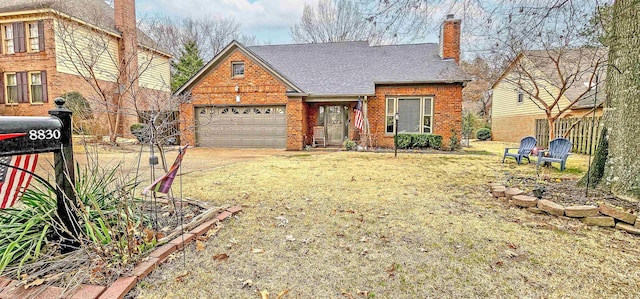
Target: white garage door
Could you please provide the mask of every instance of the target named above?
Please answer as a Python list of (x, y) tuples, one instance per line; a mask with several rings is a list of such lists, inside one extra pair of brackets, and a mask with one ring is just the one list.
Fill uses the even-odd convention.
[(245, 148), (286, 148), (286, 106), (241, 106), (219, 107), (208, 106), (210, 107), (195, 107), (196, 121), (196, 145), (202, 147), (222, 147)]

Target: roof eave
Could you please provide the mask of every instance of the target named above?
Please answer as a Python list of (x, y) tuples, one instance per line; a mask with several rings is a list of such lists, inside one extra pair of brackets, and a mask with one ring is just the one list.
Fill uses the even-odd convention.
[(411, 84), (447, 84), (464, 83), (472, 81), (472, 79), (466, 78), (459, 78), (461, 79), (429, 80), (418, 80), (396, 81), (375, 81), (374, 84), (379, 85), (388, 85)]
[(237, 41), (233, 40), (219, 53), (206, 64), (174, 93), (175, 96), (182, 94), (186, 90), (192, 87), (196, 83), (213, 67), (225, 57), (233, 48), (237, 48), (250, 58), (259, 64), (283, 83), (298, 93), (305, 93), (289, 80), (272, 68), (261, 59), (254, 53)]

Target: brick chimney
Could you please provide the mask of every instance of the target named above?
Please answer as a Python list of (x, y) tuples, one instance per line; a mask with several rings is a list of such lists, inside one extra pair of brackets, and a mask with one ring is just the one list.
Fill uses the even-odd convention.
[(454, 59), (456, 63), (459, 63), (460, 57), (460, 43), (461, 21), (460, 19), (454, 19), (454, 14), (448, 14), (442, 25), (440, 32), (440, 55), (442, 59)]
[[(137, 31), (135, 9), (135, 0), (114, 0), (114, 17), (115, 29), (121, 33), (121, 38), (118, 39), (118, 48), (119, 68), (118, 87), (115, 91), (116, 95), (114, 98), (115, 104), (119, 107), (130, 107), (136, 99), (135, 97), (137, 93), (138, 85), (138, 59), (137, 55), (138, 51)], [(125, 132), (124, 128), (129, 127), (120, 114), (117, 130), (121, 134)], [(122, 108), (119, 113), (122, 114)]]

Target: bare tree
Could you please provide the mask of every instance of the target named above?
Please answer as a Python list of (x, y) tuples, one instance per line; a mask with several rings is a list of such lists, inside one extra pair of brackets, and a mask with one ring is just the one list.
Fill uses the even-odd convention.
[(254, 45), (258, 43), (255, 37), (241, 33), (241, 25), (232, 18), (210, 15), (198, 18), (189, 17), (185, 18), (173, 18), (161, 15), (156, 17), (146, 18), (142, 21), (142, 26), (152, 39), (162, 45), (175, 57), (179, 56), (181, 50), (188, 41), (195, 41), (205, 61), (209, 60), (217, 54), (228, 44), (235, 39), (246, 45)]
[(481, 57), (477, 57), (470, 62), (462, 61), (461, 66), (462, 69), (474, 79), (463, 89), (463, 109), (470, 112), (476, 113), (487, 122), (490, 115), (490, 110), (491, 98), (488, 92), (491, 86), (499, 76), (504, 62), (499, 62), (495, 59), (489, 60)]
[(352, 0), (320, 0), (315, 8), (309, 4), (305, 4), (301, 21), (291, 27), (291, 36), (294, 42), (303, 43), (318, 43), (369, 40), (375, 36), (374, 27), (366, 19), (358, 3)]
[(72, 19), (57, 19), (54, 29), (58, 43), (56, 53), (60, 71), (81, 78), (85, 85), (80, 87), (85, 97), (89, 102), (93, 111), (106, 120), (105, 125), (109, 139), (112, 143), (116, 143), (116, 137), (127, 133), (126, 125), (137, 121), (144, 111), (154, 110), (156, 111), (177, 110), (178, 103), (170, 98), (169, 65), (169, 59), (148, 46), (132, 47), (133, 51), (118, 51), (118, 42), (111, 31), (78, 22)]

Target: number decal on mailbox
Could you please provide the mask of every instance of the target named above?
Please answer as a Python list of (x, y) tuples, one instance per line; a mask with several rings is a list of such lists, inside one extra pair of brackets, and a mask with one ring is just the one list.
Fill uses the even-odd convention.
[(60, 130), (54, 130), (48, 129), (46, 130), (43, 129), (39, 130), (31, 130), (27, 133), (29, 133), (29, 139), (32, 140), (43, 140), (60, 139), (61, 135), (61, 134)]

